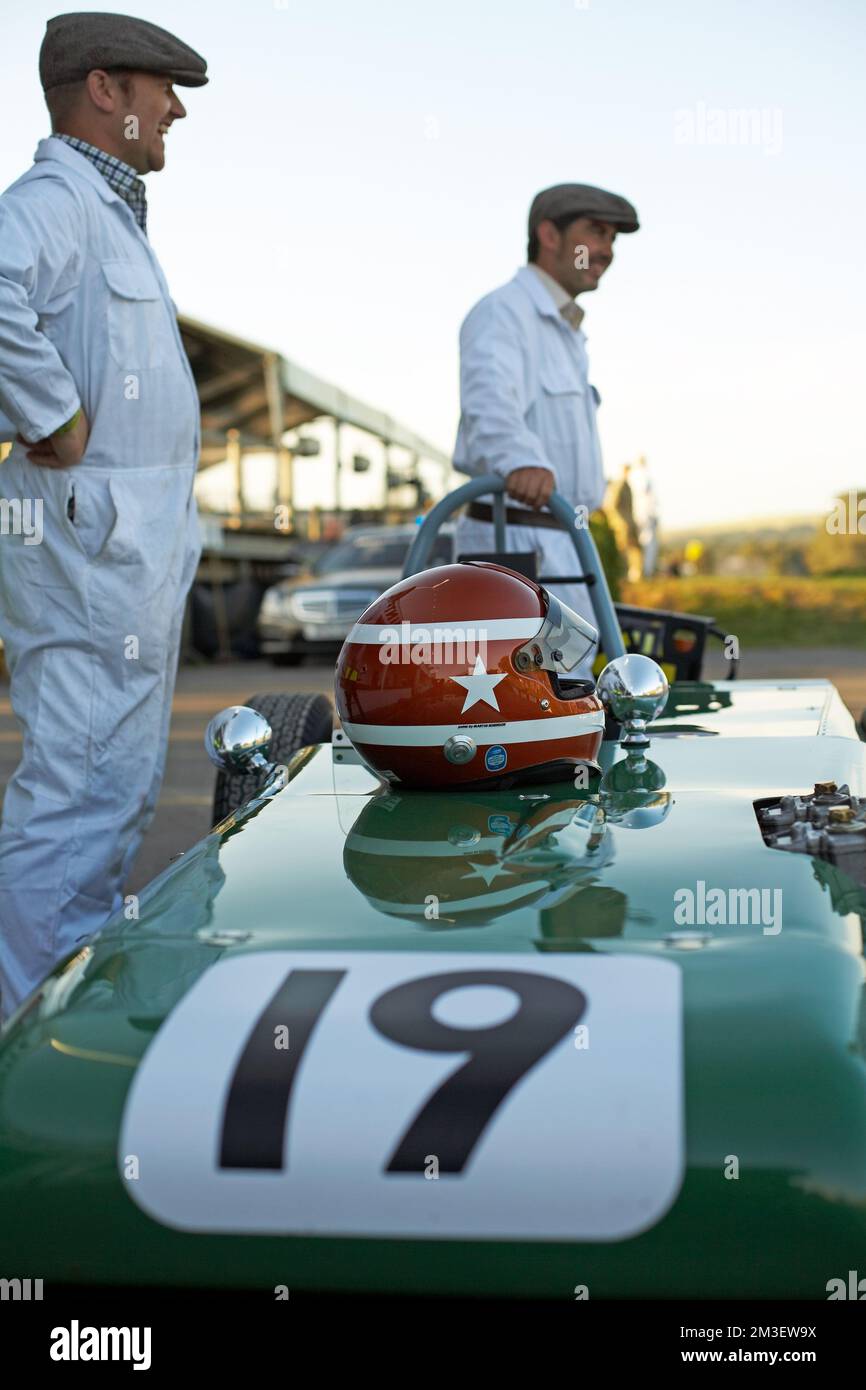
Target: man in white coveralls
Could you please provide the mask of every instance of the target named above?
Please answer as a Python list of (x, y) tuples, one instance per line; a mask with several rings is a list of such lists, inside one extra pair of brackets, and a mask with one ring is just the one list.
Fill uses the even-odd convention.
[(33, 166), (0, 196), (0, 409), (16, 441), (0, 472), (0, 492), (10, 511), (41, 508), (43, 535), (8, 534), (0, 539), (0, 627), (11, 677), (11, 701), (23, 734), (23, 757), (5, 790), (0, 846), (0, 1020), (5, 1020), (57, 961), (73, 952), (121, 906), (124, 881), (154, 808), (163, 772), (183, 610), (200, 551), (193, 485), (201, 435), (198, 396), (164, 275), (147, 237), (145, 186), (140, 176), (164, 168), (166, 133), (186, 112), (173, 87), (206, 84), (206, 63), (198, 53), (158, 26), (124, 15), (79, 12), (49, 20), (38, 63), (53, 133), (38, 143)]
[[(508, 550), (538, 553), (538, 576), (570, 576), (580, 572), (572, 540), (544, 507), (554, 489), (587, 515), (601, 505), (605, 489), (596, 420), (599, 395), (589, 381), (583, 311), (576, 297), (595, 289), (613, 259), (616, 235), (639, 230), (637, 212), (625, 198), (590, 185), (562, 184), (541, 191), (531, 203), (528, 225), (528, 262), (509, 282), (483, 297), (467, 315), (460, 332), (461, 416), (454, 456), (455, 469), (473, 475), (495, 473), (507, 478), (507, 493), (519, 506), (507, 505)], [(456, 528), (458, 551), (466, 554), (495, 550), (490, 499), (472, 503)], [(551, 591), (574, 611), (597, 626), (587, 585), (550, 585)], [(576, 675), (589, 673), (592, 654)]]

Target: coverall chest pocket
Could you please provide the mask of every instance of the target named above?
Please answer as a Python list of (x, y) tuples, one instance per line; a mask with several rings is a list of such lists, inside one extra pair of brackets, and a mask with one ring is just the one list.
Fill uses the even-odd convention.
[(117, 523), (117, 515), (108, 477), (72, 471), (68, 484), (63, 509), (63, 515), (70, 525), (69, 533), (82, 549), (86, 558), (93, 563), (100, 559)]
[(102, 272), (107, 285), (107, 314), (109, 351), (114, 362), (126, 371), (143, 370), (161, 366), (167, 361), (170, 327), (165, 306), (155, 275), (145, 267), (121, 259), (101, 262)]
[(579, 413), (584, 410), (584, 386), (576, 377), (567, 375), (564, 371), (547, 368), (540, 374), (541, 396), (540, 402), (544, 417), (544, 432), (549, 438), (572, 445), (577, 437)]

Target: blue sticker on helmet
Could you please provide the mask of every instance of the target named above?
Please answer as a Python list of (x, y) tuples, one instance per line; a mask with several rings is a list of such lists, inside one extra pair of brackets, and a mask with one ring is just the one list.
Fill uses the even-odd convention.
[(485, 756), (485, 766), (488, 771), (500, 771), (505, 767), (507, 760), (507, 750), (501, 745), (494, 745), (487, 749)]

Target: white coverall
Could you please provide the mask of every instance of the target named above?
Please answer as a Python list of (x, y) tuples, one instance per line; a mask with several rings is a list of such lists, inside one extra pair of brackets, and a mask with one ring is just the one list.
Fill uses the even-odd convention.
[[(461, 415), (453, 461), (455, 469), (475, 476), (494, 472), (504, 477), (520, 467), (545, 467), (555, 472), (556, 490), (575, 506), (584, 505), (590, 513), (601, 504), (605, 490), (596, 418), (598, 392), (589, 384), (585, 334), (565, 321), (540, 276), (529, 265), (521, 267), (511, 281), (481, 298), (464, 320), (460, 334)], [(538, 575), (573, 575), (582, 572), (573, 543), (563, 530), (507, 525), (507, 549), (539, 552)], [(458, 554), (495, 550), (493, 524), (463, 516), (456, 529)], [(550, 585), (555, 596), (597, 627), (587, 585)], [(575, 675), (589, 672), (595, 649)], [(506, 498), (509, 509), (520, 506), (514, 499)], [(492, 506), (492, 497), (480, 499)]]
[(29, 462), (20, 443), (0, 467), (0, 496), (10, 517), (14, 504), (43, 504), (42, 543), (22, 534), (0, 534), (0, 630), (11, 675), (11, 702), (23, 735), (22, 761), (6, 787), (0, 841), (0, 1019), (5, 1019), (59, 960), (76, 950), (121, 905), (123, 884), (155, 806), (164, 768), (183, 609), (200, 550), (193, 484), (201, 435), (198, 397), (164, 275), (130, 208), (82, 153), (51, 137), (39, 142), (33, 166), (0, 197), (0, 411), (30, 443), (50, 435), (82, 406), (91, 427), (83, 462), (71, 469), (52, 469)]

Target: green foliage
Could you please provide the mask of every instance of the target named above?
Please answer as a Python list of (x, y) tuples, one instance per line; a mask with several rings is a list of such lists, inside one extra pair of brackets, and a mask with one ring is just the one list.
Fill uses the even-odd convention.
[(692, 578), (659, 577), (636, 584), (623, 584), (623, 601), (637, 606), (662, 608), (712, 616), (725, 632), (736, 634), (742, 643), (758, 646), (840, 646), (866, 650), (866, 576), (846, 578), (780, 577), (750, 580), (720, 576), (696, 576)]
[(599, 510), (591, 514), (589, 521), (591, 534), (598, 550), (602, 566), (613, 598), (619, 601), (627, 567), (625, 557), (619, 552), (613, 532), (603, 511)]

